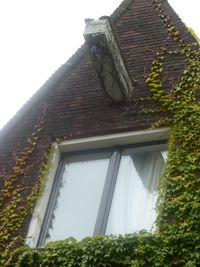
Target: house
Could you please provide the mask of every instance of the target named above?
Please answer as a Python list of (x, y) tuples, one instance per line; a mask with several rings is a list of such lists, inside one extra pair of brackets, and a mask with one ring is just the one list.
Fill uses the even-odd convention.
[[(0, 246), (2, 266), (10, 266), (8, 254), (20, 244), (20, 237), (25, 238), (27, 244), (36, 247), (41, 247), (49, 241), (55, 241), (72, 236), (80, 240), (86, 236), (112, 234), (130, 234), (144, 229), (151, 232), (131, 236), (124, 239), (98, 237), (94, 246), (86, 241), (76, 249), (83, 249), (73, 259), (73, 264), (61, 253), (52, 260), (52, 250), (47, 250), (46, 266), (54, 266), (56, 260), (58, 266), (165, 266), (199, 266), (200, 258), (198, 250), (199, 210), (199, 181), (194, 179), (198, 174), (199, 145), (198, 141), (198, 105), (194, 97), (199, 87), (199, 46), (166, 0), (124, 0), (109, 18), (103, 17), (96, 21), (87, 20), (85, 34), (86, 43), (62, 66), (52, 76), (44, 85), (22, 108), (0, 133), (0, 171), (1, 181)], [(169, 160), (161, 186), (161, 197), (157, 222), (158, 230), (153, 229), (156, 217), (155, 208), (158, 195), (158, 190), (166, 159), (167, 139), (172, 136), (169, 149)], [(39, 251), (25, 255), (20, 266), (32, 266), (33, 256), (37, 254), (35, 265), (39, 260)], [(71, 239), (68, 243), (68, 249), (75, 244)], [(45, 263), (45, 257), (42, 251), (41, 257)], [(123, 243), (121, 250), (118, 241)], [(109, 250), (113, 245), (114, 253)], [(121, 251), (126, 251), (122, 258)], [(95, 246), (99, 248), (91, 252)], [(85, 251), (90, 251), (90, 257)]]

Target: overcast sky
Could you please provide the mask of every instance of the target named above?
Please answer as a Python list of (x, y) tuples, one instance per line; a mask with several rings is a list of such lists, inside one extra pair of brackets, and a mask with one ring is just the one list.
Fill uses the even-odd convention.
[[(54, 71), (70, 57), (83, 42), (84, 18), (92, 18), (97, 19), (103, 15), (110, 15), (122, 0), (24, 0), (0, 0), (0, 129), (17, 111), (49, 77)], [(200, 0), (168, 0), (186, 24), (194, 29), (196, 33), (200, 36), (200, 22), (199, 18)]]

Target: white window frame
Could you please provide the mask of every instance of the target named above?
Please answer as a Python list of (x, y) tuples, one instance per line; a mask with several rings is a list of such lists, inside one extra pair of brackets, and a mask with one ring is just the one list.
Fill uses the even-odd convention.
[(130, 145), (149, 142), (163, 141), (169, 139), (170, 129), (166, 127), (164, 128), (154, 129), (150, 129), (138, 131), (134, 131), (123, 133), (105, 135), (78, 139), (74, 139), (67, 141), (62, 142), (58, 144), (56, 143), (53, 144), (55, 150), (51, 166), (44, 191), (42, 196), (36, 202), (31, 221), (29, 227), (26, 239), (26, 243), (33, 247), (36, 247), (39, 238), (40, 232), (44, 218), (51, 191), (58, 166), (62, 153), (67, 152), (71, 152), (88, 150), (102, 148), (107, 148), (120, 145)]

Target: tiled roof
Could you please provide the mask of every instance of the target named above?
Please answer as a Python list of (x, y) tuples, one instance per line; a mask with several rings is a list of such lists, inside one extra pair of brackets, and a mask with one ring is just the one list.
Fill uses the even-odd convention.
[[(111, 20), (114, 25), (118, 39), (128, 64), (129, 70), (132, 74), (134, 79), (136, 78), (139, 82), (139, 90), (145, 86), (142, 80), (143, 71), (144, 67), (148, 65), (153, 56), (153, 53), (149, 53), (149, 51), (159, 46), (165, 39), (166, 31), (155, 11), (152, 1), (148, 0), (124, 0), (119, 7), (115, 10), (111, 16)], [(8, 133), (13, 127), (17, 126), (18, 121), (32, 109), (42, 97), (54, 88), (54, 90), (61, 80), (63, 76), (67, 76), (70, 69), (74, 67), (79, 62), (85, 54), (87, 50), (86, 46), (84, 44), (75, 54), (52, 75), (47, 81), (14, 116), (0, 132), (0, 139)], [(172, 9), (166, 0), (162, 0), (164, 9), (169, 15), (171, 19), (186, 38), (190, 38), (189, 33), (188, 35), (184, 25)], [(126, 12), (125, 17), (121, 16)]]
[[(50, 78), (16, 114), (0, 132), (0, 139), (7, 144), (18, 143), (26, 136), (40, 115), (43, 106), (46, 105), (48, 114), (46, 121), (46, 129), (49, 129), (49, 137), (52, 138), (65, 135), (69, 138), (102, 134), (110, 132), (131, 130), (149, 127), (150, 123), (156, 118), (137, 114), (137, 108), (133, 104), (117, 105), (112, 102), (107, 96), (103, 90), (92, 63), (86, 45), (83, 45), (72, 57), (53, 74)], [(111, 16), (111, 20), (121, 49), (130, 74), (132, 79), (137, 81), (135, 93), (135, 97), (148, 95), (149, 93), (145, 83), (144, 75), (148, 70), (158, 48), (165, 43), (168, 35), (166, 28), (158, 15), (152, 0), (124, 0)], [(180, 75), (183, 70), (185, 63), (181, 57), (177, 57), (175, 62), (172, 58), (166, 59), (166, 69), (165, 73), (166, 77), (166, 88), (170, 86), (172, 82), (179, 79)], [(179, 31), (182, 37), (191, 43), (193, 39), (182, 22), (166, 0), (161, 0), (164, 11), (169, 17)], [(176, 48), (177, 44), (172, 38), (169, 42), (169, 48)]]
[[(0, 132), (0, 140), (2, 139), (5, 134), (6, 136), (7, 131), (11, 130), (23, 116), (24, 115), (28, 112), (30, 108), (39, 101), (39, 100), (50, 88), (54, 88), (59, 81), (61, 79), (62, 75), (66, 75), (67, 71), (77, 63), (85, 53), (87, 49), (85, 44), (74, 53), (63, 65), (62, 64), (59, 68), (45, 83), (22, 107), (10, 120), (3, 128)], [(132, 1), (133, 0), (124, 0), (120, 5), (113, 13), (111, 17), (112, 22), (116, 21), (119, 17), (126, 9), (128, 6)]]

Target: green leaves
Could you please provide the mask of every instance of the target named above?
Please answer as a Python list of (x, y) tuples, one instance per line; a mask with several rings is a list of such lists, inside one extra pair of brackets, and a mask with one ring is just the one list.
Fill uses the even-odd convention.
[[(157, 229), (155, 233), (142, 232), (123, 236), (98, 236), (91, 238), (86, 238), (78, 243), (73, 237), (66, 240), (49, 243), (41, 250), (32, 249), (26, 246), (13, 250), (18, 245), (15, 241), (9, 242), (18, 231), (29, 211), (33, 206), (35, 201), (44, 187), (44, 182), (50, 168), (53, 151), (52, 149), (45, 158), (39, 173), (39, 181), (33, 188), (25, 203), (21, 196), (21, 189), (14, 186), (18, 177), (26, 175), (28, 161), (36, 146), (43, 123), (43, 117), (41, 122), (34, 127), (34, 131), (27, 140), (27, 145), (16, 158), (12, 169), (13, 173), (5, 176), (3, 180), (4, 184), (0, 200), (10, 197), (8, 204), (0, 214), (0, 219), (3, 226), (0, 236), (1, 244), (0, 261), (4, 267), (16, 266), (21, 267), (65, 267), (121, 267), (125, 266), (136, 267), (177, 267), (183, 266), (190, 267), (200, 266), (200, 159), (200, 105), (196, 100), (196, 96), (200, 89), (200, 51), (198, 43), (188, 43), (180, 37), (179, 32), (164, 11), (160, 0), (154, 0), (153, 2), (160, 18), (164, 24), (170, 37), (177, 42), (177, 47), (173, 50), (167, 50), (168, 40), (164, 40), (163, 45), (155, 54), (146, 82), (148, 88), (152, 96), (138, 98), (136, 101), (146, 103), (150, 101), (156, 102), (156, 106), (150, 109), (146, 108), (139, 112), (151, 114), (157, 113), (162, 114), (161, 118), (153, 124), (153, 127), (159, 127), (163, 125), (168, 125), (172, 128), (168, 146), (168, 156), (165, 173), (162, 178), (158, 206)], [(182, 56), (187, 64), (179, 82), (166, 91), (164, 87), (165, 81), (163, 75), (166, 57), (173, 57), (175, 62), (177, 55)]]
[[(91, 238), (86, 238), (79, 242), (72, 238), (63, 241), (53, 242), (47, 245), (41, 250), (37, 250), (29, 249), (24, 252), (18, 253), (18, 257), (10, 257), (15, 260), (9, 262), (16, 263), (18, 267), (45, 267), (49, 266), (72, 267), (121, 267), (125, 266), (136, 267), (144, 267), (149, 266), (156, 267), (178, 267), (182, 266), (193, 267), (200, 266), (200, 192), (200, 104), (196, 102), (196, 95), (200, 87), (200, 50), (193, 44), (186, 44), (179, 36), (179, 32), (174, 26), (163, 12), (161, 4), (156, 0), (157, 9), (167, 28), (174, 40), (179, 40), (179, 48), (173, 51), (168, 51), (163, 46), (156, 54), (156, 58), (152, 63), (151, 70), (146, 80), (146, 83), (152, 95), (151, 97), (140, 98), (136, 101), (141, 102), (155, 101), (158, 105), (155, 108), (142, 110), (143, 113), (158, 113), (166, 115), (154, 123), (153, 127), (159, 127), (162, 125), (168, 125), (172, 128), (168, 146), (168, 156), (165, 173), (162, 178), (160, 190), (159, 201), (157, 207), (158, 212), (157, 223), (157, 229), (155, 233), (148, 233), (144, 231), (126, 236), (98, 236)], [(176, 55), (181, 55), (189, 62), (178, 84), (174, 85), (167, 93), (164, 89), (163, 72), (163, 63), (166, 55), (173, 56), (176, 61)], [(14, 172), (18, 173), (19, 169), (14, 168)], [(45, 168), (42, 173), (46, 173)]]

